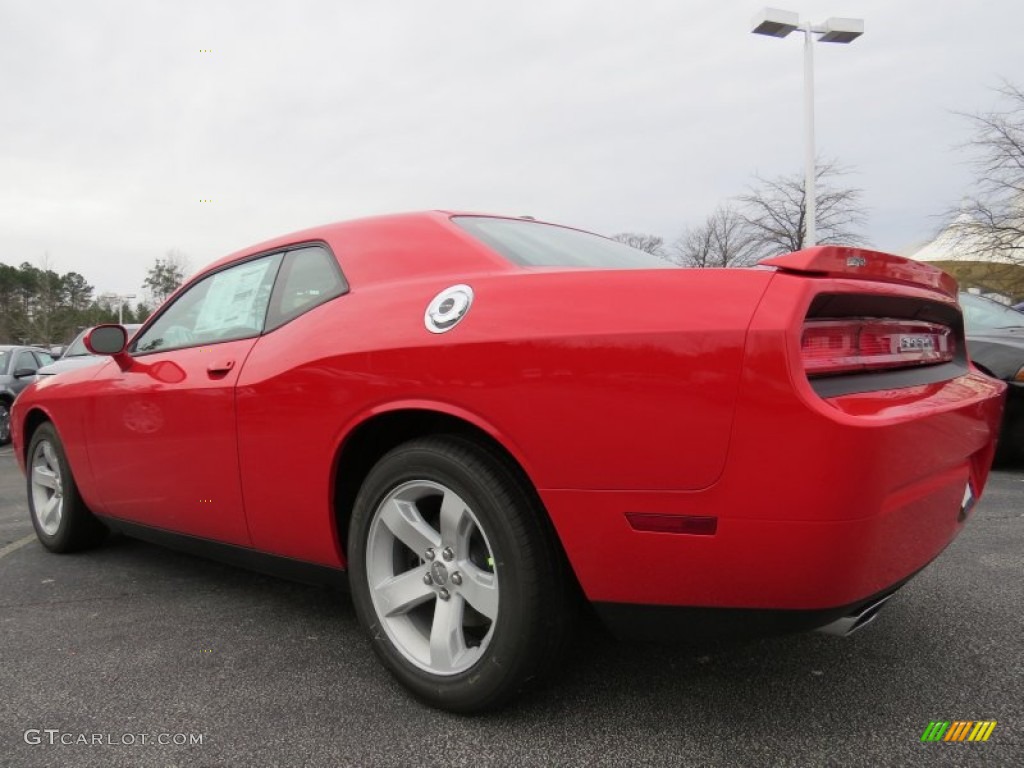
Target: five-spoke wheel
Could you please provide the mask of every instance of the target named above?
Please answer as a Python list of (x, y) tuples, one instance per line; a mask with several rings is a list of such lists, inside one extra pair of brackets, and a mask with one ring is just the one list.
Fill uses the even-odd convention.
[(371, 524), (366, 553), (366, 567), (372, 601), (383, 628), (399, 652), (412, 663), (434, 674), (449, 675), (465, 671), (478, 661), (492, 639), (499, 608), (499, 584), (494, 568), (494, 554), (474, 513), (455, 491), (438, 483), (418, 479), (396, 487), (379, 504)]
[(63, 511), (63, 494), (62, 471), (52, 444), (49, 440), (41, 440), (36, 443), (31, 457), (29, 481), (33, 512), (37, 525), (49, 536), (55, 536), (59, 529)]
[(537, 496), (511, 463), (484, 446), (462, 438), (448, 436), (417, 439), (396, 448), (377, 462), (362, 486), (353, 510), (349, 540), (350, 577), (355, 607), (378, 655), (399, 681), (428, 703), (457, 712), (476, 712), (500, 706), (557, 660), (569, 629), (571, 599), (562, 557)]
[(59, 435), (51, 422), (45, 422), (36, 429), (29, 443), (27, 470), (28, 499), (32, 521), (40, 542), (53, 552), (69, 552), (93, 546), (105, 537), (106, 528), (94, 517), (81, 498)]

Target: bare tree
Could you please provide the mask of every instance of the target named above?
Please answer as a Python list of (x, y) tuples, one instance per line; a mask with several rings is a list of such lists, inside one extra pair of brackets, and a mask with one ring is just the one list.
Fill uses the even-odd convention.
[(157, 257), (153, 265), (148, 271), (143, 284), (151, 296), (154, 304), (160, 304), (183, 283), (188, 273), (189, 265), (187, 257), (175, 250), (170, 250), (163, 258)]
[(611, 239), (654, 255), (659, 256), (665, 255), (663, 238), (657, 236), (639, 233), (626, 232), (613, 235)]
[[(760, 258), (804, 248), (806, 232), (806, 203), (804, 174), (796, 174), (768, 179), (757, 176), (758, 184), (737, 199), (741, 205), (741, 213), (749, 229), (752, 252)], [(818, 244), (865, 245), (867, 241), (860, 233), (864, 223), (864, 210), (860, 203), (862, 189), (838, 186), (835, 181), (848, 172), (834, 162), (819, 162), (816, 172), (816, 231)]]
[(746, 220), (733, 205), (726, 204), (720, 206), (701, 224), (685, 232), (673, 243), (671, 260), (684, 266), (701, 268), (746, 266), (755, 262), (757, 257), (751, 230)]
[(965, 198), (960, 209), (954, 213), (948, 231), (953, 237), (962, 258), (981, 257), (983, 261), (995, 258), (1003, 262), (1024, 265), (1024, 90), (1006, 81), (997, 91), (1007, 104), (1004, 110), (964, 116), (972, 122), (975, 130), (973, 138), (965, 145), (974, 152), (973, 166), (977, 176), (972, 194)]

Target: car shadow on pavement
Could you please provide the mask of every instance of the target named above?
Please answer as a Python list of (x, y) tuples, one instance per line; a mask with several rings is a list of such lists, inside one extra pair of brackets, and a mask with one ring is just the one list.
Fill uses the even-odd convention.
[[(660, 645), (628, 643), (614, 638), (589, 611), (581, 619), (568, 657), (551, 678), (501, 712), (472, 719), (480, 727), (509, 721), (535, 728), (584, 716), (611, 722), (626, 715), (657, 720), (667, 711), (696, 713), (709, 724), (741, 718), (751, 727), (769, 732), (781, 722), (809, 722), (824, 734), (842, 734), (852, 716), (881, 707), (898, 718), (901, 693), (879, 698), (898, 679), (928, 689), (928, 676), (913, 670), (942, 669), (949, 651), (943, 635), (936, 635), (929, 617), (935, 597), (912, 584), (883, 611), (877, 622), (849, 639), (810, 633), (742, 641), (686, 641)], [(102, 547), (75, 558), (75, 590), (83, 595), (110, 593), (113, 584), (117, 602), (140, 605), (188, 643), (208, 643), (221, 651), (201, 660), (212, 674), (247, 672), (273, 686), (270, 662), (260, 660), (286, 649), (294, 669), (316, 669), (342, 689), (358, 689), (362, 698), (404, 711), (456, 722), (466, 718), (436, 712), (410, 698), (377, 662), (357, 622), (351, 601), (344, 591), (298, 584), (116, 535)], [(947, 633), (969, 632), (970, 615), (964, 617), (962, 627), (946, 627)]]

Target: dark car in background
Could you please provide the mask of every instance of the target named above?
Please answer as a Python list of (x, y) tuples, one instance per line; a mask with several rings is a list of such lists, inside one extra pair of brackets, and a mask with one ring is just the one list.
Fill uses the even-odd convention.
[(53, 362), (53, 358), (47, 350), (37, 347), (4, 345), (0, 345), (0, 445), (6, 445), (10, 440), (9, 414), (11, 406), (16, 396), (35, 379), (36, 373), (40, 368)]
[(999, 456), (1002, 461), (1024, 459), (1024, 313), (991, 300), (969, 293), (960, 293), (959, 299), (963, 312), (968, 353), (974, 365), (987, 374), (1005, 381), (1009, 385), (1004, 419), (999, 442)]

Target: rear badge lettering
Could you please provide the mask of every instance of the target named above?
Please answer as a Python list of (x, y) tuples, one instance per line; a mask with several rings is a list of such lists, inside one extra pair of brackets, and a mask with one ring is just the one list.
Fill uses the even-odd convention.
[(935, 348), (935, 341), (933, 337), (929, 336), (905, 336), (899, 336), (899, 352), (906, 352), (933, 351)]

